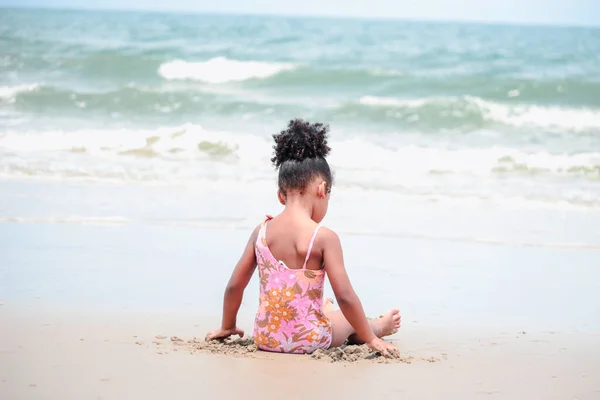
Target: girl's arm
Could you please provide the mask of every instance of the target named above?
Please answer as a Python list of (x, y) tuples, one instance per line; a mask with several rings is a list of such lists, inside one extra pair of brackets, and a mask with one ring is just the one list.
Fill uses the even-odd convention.
[(321, 237), (324, 242), (323, 258), (329, 280), (341, 310), (345, 317), (355, 330), (358, 337), (363, 341), (367, 343), (376, 337), (367, 319), (361, 302), (354, 290), (352, 286), (345, 268), (342, 249), (340, 239), (336, 233), (328, 229), (322, 229), (323, 233)]
[(341, 310), (344, 316), (354, 329), (358, 337), (374, 350), (379, 351), (386, 355), (390, 352), (396, 352), (396, 349), (390, 344), (385, 342), (376, 336), (371, 327), (367, 319), (361, 302), (354, 290), (350, 281), (344, 265), (343, 254), (340, 240), (337, 234), (329, 229), (325, 228), (321, 237), (324, 242), (323, 258), (325, 267), (333, 290)]
[(221, 328), (209, 333), (206, 338), (208, 340), (224, 338), (234, 335), (238, 335), (243, 338), (244, 332), (236, 326), (237, 314), (242, 301), (244, 291), (252, 276), (256, 267), (255, 245), (260, 228), (260, 224), (252, 233), (227, 285), (224, 295), (223, 306), (223, 315)]

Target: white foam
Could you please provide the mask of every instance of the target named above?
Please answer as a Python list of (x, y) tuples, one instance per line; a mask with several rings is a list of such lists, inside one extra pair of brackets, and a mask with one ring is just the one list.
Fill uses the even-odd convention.
[(565, 129), (579, 131), (594, 129), (600, 129), (600, 110), (585, 108), (546, 107), (530, 105), (520, 105), (512, 106), (491, 102), (485, 101), (475, 98), (470, 98), (474, 103), (479, 105), (486, 119), (518, 127), (536, 127)]
[(191, 153), (199, 153), (198, 144), (203, 143), (208, 146), (221, 146), (223, 153), (241, 154), (247, 151), (253, 151), (256, 144), (264, 146), (269, 150), (270, 145), (256, 136), (248, 135), (239, 135), (226, 132), (215, 132), (203, 129), (200, 125), (192, 124), (185, 124), (180, 126), (166, 127), (161, 127), (154, 129), (140, 129), (76, 130), (72, 131), (52, 130), (40, 132), (29, 132), (11, 131), (0, 135), (0, 149), (5, 149), (12, 152), (33, 153), (46, 153), (60, 151), (70, 151), (97, 155), (101, 153), (118, 155), (124, 152), (139, 150), (151, 150), (158, 156), (177, 159), (186, 158), (182, 154)]
[[(207, 181), (235, 187), (242, 183), (272, 185), (275, 175), (271, 164), (272, 140), (270, 136), (205, 130), (200, 125), (189, 124), (180, 126), (141, 130), (112, 129), (106, 130), (46, 131), (25, 132), (15, 131), (0, 134), (0, 175), (9, 178), (42, 178), (152, 184), (176, 184), (205, 185)], [(488, 148), (399, 145), (392, 140), (388, 143), (377, 144), (368, 137), (346, 139), (330, 140), (334, 150), (329, 158), (339, 187), (371, 191), (381, 190), (434, 199), (459, 198), (480, 198), (507, 204), (514, 198), (525, 196), (555, 203), (566, 202), (594, 207), (599, 206), (600, 152), (589, 151), (575, 154), (553, 153), (543, 149), (531, 150), (497, 146)]]
[(0, 99), (10, 103), (14, 102), (18, 94), (21, 93), (31, 92), (37, 90), (41, 85), (34, 83), (32, 84), (24, 84), (12, 86), (0, 86)]
[(437, 97), (418, 99), (403, 99), (373, 96), (364, 96), (358, 101), (363, 105), (385, 107), (412, 108), (416, 109), (427, 106), (439, 106), (441, 110), (447, 106), (463, 102), (466, 108), (471, 107), (478, 110), (483, 119), (493, 122), (498, 122), (510, 126), (526, 128), (547, 128), (564, 129), (572, 131), (579, 131), (600, 129), (600, 110), (587, 108), (573, 108), (553, 106), (541, 106), (517, 104), (513, 105), (484, 100), (480, 98), (471, 96), (457, 97)]
[(425, 105), (430, 102), (438, 101), (438, 98), (426, 99), (402, 99), (386, 97), (370, 96), (364, 96), (360, 98), (359, 102), (364, 105), (374, 106), (397, 107), (407, 107), (412, 108), (421, 107)]
[[(138, 155), (142, 158), (155, 158), (178, 161), (209, 159), (214, 156), (224, 157), (247, 166), (259, 166), (271, 156), (272, 145), (270, 136), (207, 130), (196, 124), (185, 124), (178, 126), (149, 129), (123, 129), (63, 131), (57, 130), (28, 132), (10, 131), (0, 135), (0, 152), (19, 154), (30, 161), (66, 152), (88, 158), (112, 156), (123, 159)], [(528, 151), (524, 149), (496, 146), (486, 148), (403, 145), (392, 146), (393, 142), (380, 144), (364, 138), (333, 140), (332, 145), (334, 149), (329, 159), (335, 166), (360, 171), (384, 171), (388, 173), (409, 175), (418, 178), (436, 172), (486, 176), (495, 173), (499, 167), (505, 170), (517, 169), (524, 172), (535, 169), (555, 174), (566, 174), (577, 168), (600, 169), (600, 152), (552, 153), (545, 150)]]
[[(390, 147), (385, 147), (360, 139), (336, 143), (330, 159), (336, 166), (358, 170), (384, 170), (397, 175), (407, 174), (418, 179), (433, 172), (488, 176), (497, 172), (498, 168), (504, 167), (507, 171), (514, 170), (539, 170), (554, 174), (566, 175), (572, 170), (577, 168), (588, 169), (600, 168), (600, 152), (591, 152), (574, 154), (558, 153), (552, 153), (542, 150), (529, 152), (513, 148), (504, 147), (474, 148), (453, 148), (404, 146), (394, 149)], [(362, 155), (358, 160), (354, 155), (359, 153)]]
[[(212, 132), (192, 123), (180, 126), (141, 130), (120, 129), (30, 132), (8, 132), (0, 135), (0, 175), (5, 177), (86, 180), (92, 181), (162, 183), (191, 181), (199, 182), (205, 179), (255, 179), (263, 174), (273, 174), (269, 162), (271, 146), (267, 140), (253, 135), (241, 135), (225, 132)], [(240, 166), (247, 170), (241, 175)]]
[(217, 57), (203, 62), (189, 62), (182, 60), (175, 60), (164, 63), (158, 68), (158, 74), (165, 79), (170, 80), (195, 80), (213, 84), (217, 84), (229, 82), (237, 82), (252, 79), (264, 79), (284, 71), (293, 70), (296, 66), (286, 63), (271, 63), (256, 61), (241, 61), (228, 59), (224, 57)]

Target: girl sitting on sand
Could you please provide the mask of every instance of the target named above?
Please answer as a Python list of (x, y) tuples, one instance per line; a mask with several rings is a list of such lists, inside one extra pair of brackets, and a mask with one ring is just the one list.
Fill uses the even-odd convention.
[[(278, 184), (278, 197), (285, 210), (275, 218), (268, 216), (252, 233), (244, 251), (233, 272), (225, 291), (222, 323), (221, 328), (208, 334), (206, 340), (223, 339), (233, 335), (243, 336), (244, 332), (236, 326), (236, 319), (245, 289), (257, 265), (260, 279), (260, 299), (254, 327), (254, 341), (260, 350), (289, 353), (311, 353), (316, 350), (340, 346), (346, 342), (363, 343), (386, 356), (397, 353), (397, 348), (380, 338), (395, 333), (400, 326), (399, 310), (393, 309), (377, 319), (367, 320), (362, 305), (351, 284), (345, 268), (340, 240), (335, 232), (319, 225), (327, 212), (333, 180), (331, 170), (325, 158), (331, 149), (327, 144), (328, 127), (320, 123), (311, 124), (300, 120), (293, 120), (283, 132), (273, 135), (275, 154), (271, 161), (279, 169)], [(323, 304), (324, 279), (327, 274), (341, 311), (333, 309), (333, 303), (330, 298)]]

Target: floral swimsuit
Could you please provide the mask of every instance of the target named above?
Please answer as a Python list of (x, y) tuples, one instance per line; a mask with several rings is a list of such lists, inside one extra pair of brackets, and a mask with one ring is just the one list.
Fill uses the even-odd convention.
[(268, 217), (261, 226), (255, 246), (256, 257), (260, 280), (260, 295), (258, 311), (256, 316), (254, 330), (254, 341), (259, 349), (273, 352), (296, 353), (311, 353), (316, 350), (329, 348), (332, 340), (332, 324), (322, 311), (325, 270), (310, 270), (305, 268), (320, 226), (317, 227), (311, 239), (305, 261), (302, 269), (290, 269), (281, 261), (277, 261), (269, 249), (266, 240), (266, 234), (267, 222), (272, 218)]

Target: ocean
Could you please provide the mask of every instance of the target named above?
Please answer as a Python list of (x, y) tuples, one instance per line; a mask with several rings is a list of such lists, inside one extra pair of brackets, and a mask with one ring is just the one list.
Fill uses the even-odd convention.
[[(335, 182), (327, 224), (352, 244), (349, 254), (367, 268), (366, 242), (389, 290), (380, 293), (361, 280), (373, 309), (394, 297), (414, 306), (413, 314), (430, 315), (430, 321), (471, 321), (473, 303), (483, 307), (476, 314), (482, 319), (490, 309), (502, 310), (498, 323), (530, 321), (543, 305), (527, 298), (532, 286), (543, 298), (555, 300), (556, 288), (568, 301), (552, 305), (570, 310), (573, 326), (586, 325), (599, 330), (600, 248), (600, 28), (588, 28), (366, 20), (128, 12), (0, 9), (0, 238), (0, 300), (33, 301), (44, 293), (43, 299), (71, 304), (122, 304), (126, 297), (139, 307), (150, 304), (159, 290), (163, 305), (208, 304), (218, 314), (221, 289), (248, 235), (265, 213), (277, 214), (276, 173), (270, 162), (273, 136), (295, 117), (329, 124)], [(158, 274), (143, 287), (135, 285), (144, 270), (129, 270), (143, 252), (144, 267)], [(175, 287), (160, 280), (165, 267), (191, 278)], [(209, 297), (197, 298), (198, 281), (215, 278)], [(454, 272), (479, 279), (446, 287)], [(502, 298), (508, 284), (522, 295)], [(542, 321), (552, 326), (554, 313)], [(516, 281), (525, 276), (533, 286)], [(202, 256), (210, 253), (210, 268)], [(406, 271), (423, 268), (416, 276)]]

